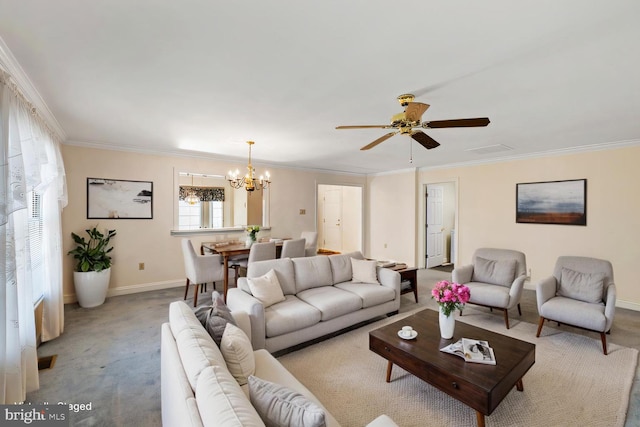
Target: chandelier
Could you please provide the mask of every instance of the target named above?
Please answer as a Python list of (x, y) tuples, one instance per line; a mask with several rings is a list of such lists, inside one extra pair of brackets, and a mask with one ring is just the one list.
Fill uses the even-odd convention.
[(240, 176), (239, 170), (233, 171), (229, 171), (229, 176), (226, 178), (232, 187), (236, 189), (244, 188), (246, 191), (251, 192), (255, 190), (260, 190), (268, 188), (271, 182), (269, 172), (265, 172), (266, 178), (262, 175), (258, 178), (255, 177), (255, 170), (251, 163), (251, 146), (255, 143), (252, 141), (247, 141), (249, 148), (249, 157), (246, 175)]
[(193, 174), (191, 174), (192, 181), (192, 185), (185, 198), (185, 202), (190, 205), (195, 205), (199, 203), (200, 202), (200, 198), (196, 195), (193, 184)]

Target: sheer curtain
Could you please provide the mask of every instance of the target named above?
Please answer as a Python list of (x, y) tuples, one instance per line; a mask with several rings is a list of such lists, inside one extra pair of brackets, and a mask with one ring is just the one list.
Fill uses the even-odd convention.
[(30, 191), (37, 191), (43, 195), (43, 211), (45, 215), (43, 227), (45, 247), (45, 303), (47, 337), (51, 339), (61, 333), (63, 324), (60, 221), (61, 210), (66, 204), (66, 191), (64, 171), (58, 143), (31, 106), (20, 93), (8, 74), (0, 69), (0, 248), (2, 255), (0, 262), (0, 333), (0, 364), (0, 404), (22, 403), (26, 398), (26, 393), (39, 388), (37, 362), (34, 309), (33, 280), (31, 274), (31, 250), (29, 242), (27, 196)]

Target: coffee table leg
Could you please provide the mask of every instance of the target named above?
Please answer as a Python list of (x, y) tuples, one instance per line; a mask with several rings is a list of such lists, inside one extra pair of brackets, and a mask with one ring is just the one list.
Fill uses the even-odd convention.
[(521, 378), (516, 384), (516, 387), (518, 391), (523, 391), (523, 383)]
[(386, 382), (389, 383), (390, 381), (393, 364), (391, 361), (388, 361), (387, 371), (386, 378)]
[(480, 427), (485, 427), (485, 418), (484, 414), (478, 411), (476, 411), (477, 421), (477, 426)]

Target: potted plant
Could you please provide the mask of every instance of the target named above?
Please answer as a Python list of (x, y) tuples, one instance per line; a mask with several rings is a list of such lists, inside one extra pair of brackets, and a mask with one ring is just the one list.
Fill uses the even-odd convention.
[(260, 226), (258, 225), (251, 225), (246, 228), (246, 230), (248, 233), (247, 240), (246, 242), (247, 246), (251, 246), (257, 239), (257, 234), (260, 230)]
[(71, 234), (77, 247), (67, 253), (73, 255), (77, 262), (74, 272), (74, 282), (77, 298), (81, 307), (88, 308), (99, 306), (104, 303), (109, 285), (111, 267), (111, 257), (109, 254), (114, 248), (109, 246), (110, 241), (116, 234), (116, 230), (108, 230), (106, 235), (102, 233), (95, 227), (85, 230), (89, 237), (88, 240), (74, 233)]

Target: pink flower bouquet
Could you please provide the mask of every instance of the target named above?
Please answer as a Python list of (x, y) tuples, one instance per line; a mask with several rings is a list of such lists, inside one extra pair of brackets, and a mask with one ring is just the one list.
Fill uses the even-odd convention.
[(448, 281), (445, 280), (438, 282), (432, 290), (432, 298), (434, 298), (440, 307), (443, 314), (448, 317), (455, 309), (461, 310), (465, 304), (469, 301), (470, 295), (470, 291), (468, 287), (457, 283), (451, 283)]

